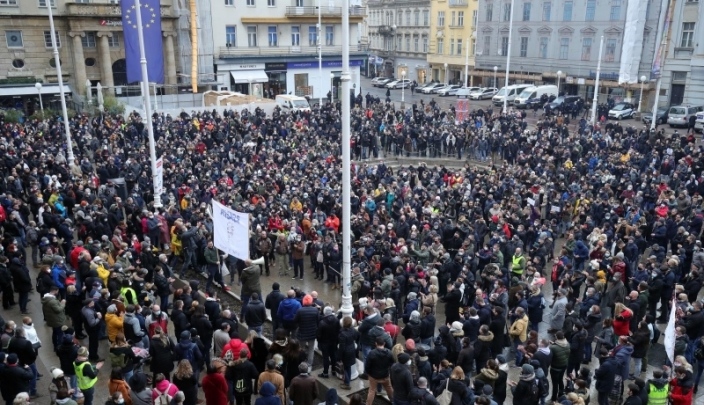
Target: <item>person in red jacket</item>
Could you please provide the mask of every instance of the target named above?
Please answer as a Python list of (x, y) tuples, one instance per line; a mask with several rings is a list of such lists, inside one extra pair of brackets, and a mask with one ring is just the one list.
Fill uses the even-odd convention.
[(693, 400), (693, 383), (692, 372), (688, 370), (683, 366), (680, 365), (675, 368), (675, 377), (671, 380), (670, 385), (671, 387), (669, 397), (672, 405), (691, 405)]
[(326, 219), (325, 224), (324, 224), (326, 228), (329, 228), (335, 231), (335, 233), (339, 233), (340, 221), (338, 217), (333, 213)]
[(613, 323), (614, 334), (617, 336), (629, 336), (630, 326), (630, 321), (633, 316), (633, 312), (627, 307), (622, 303), (616, 303), (615, 306), (614, 313), (615, 315)]
[(208, 367), (207, 374), (202, 381), (202, 388), (205, 395), (206, 404), (211, 405), (228, 405), (228, 384), (224, 376), (226, 365), (222, 359), (214, 359)]

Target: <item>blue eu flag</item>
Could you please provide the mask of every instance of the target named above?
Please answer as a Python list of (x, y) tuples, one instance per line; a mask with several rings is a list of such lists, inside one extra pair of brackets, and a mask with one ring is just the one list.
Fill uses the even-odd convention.
[(142, 80), (140, 61), (140, 53), (136, 12), (141, 12), (146, 60), (148, 69), (148, 78), (150, 83), (164, 83), (164, 69), (162, 35), (160, 11), (160, 0), (140, 0), (141, 11), (136, 9), (135, 0), (122, 0), (121, 2), (127, 72), (127, 79), (129, 83), (138, 82)]

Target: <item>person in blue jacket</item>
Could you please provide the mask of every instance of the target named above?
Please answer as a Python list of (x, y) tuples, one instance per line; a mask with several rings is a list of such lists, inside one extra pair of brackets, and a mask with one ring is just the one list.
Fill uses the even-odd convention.
[(294, 290), (289, 290), (287, 293), (287, 298), (282, 301), (277, 312), (277, 317), (281, 324), (289, 333), (295, 330), (295, 324), (294, 319), (297, 311), (302, 306), (300, 302), (296, 299), (296, 294)]
[(260, 397), (256, 399), (256, 400), (254, 405), (282, 405), (281, 400), (276, 394), (276, 387), (270, 382), (268, 381), (263, 383), (259, 391)]

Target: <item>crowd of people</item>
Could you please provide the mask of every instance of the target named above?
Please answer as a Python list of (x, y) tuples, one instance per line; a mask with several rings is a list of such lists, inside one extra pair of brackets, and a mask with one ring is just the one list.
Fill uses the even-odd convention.
[[(201, 391), (208, 405), (250, 405), (254, 393), (257, 405), (312, 405), (319, 395), (312, 369), (317, 345), (324, 363), (317, 379), (341, 378), (340, 390), (348, 390), (358, 361), (371, 388), (353, 401), (371, 405), (381, 387), (394, 405), (504, 404), (509, 394), (529, 405), (553, 402), (576, 405), (589, 403), (593, 385), (600, 404), (692, 404), (704, 367), (704, 314), (699, 297), (704, 269), (702, 196), (704, 192), (704, 149), (691, 134), (652, 132), (605, 121), (594, 128), (583, 121), (571, 126), (561, 115), (544, 117), (530, 129), (522, 114), (473, 110), (464, 122), (455, 123), (455, 110), (441, 111), (435, 104), (399, 111), (390, 103), (370, 103), (363, 109), (360, 96), (352, 112), (353, 184), (341, 185), (340, 111), (330, 103), (305, 113), (217, 112), (117, 116), (71, 117), (75, 161), (69, 162), (60, 119), (9, 124), (0, 115), (2, 164), (0, 184), (0, 286), (6, 318), (17, 303), (22, 323), (2, 319), (0, 392), (7, 403), (23, 404), (38, 395), (37, 352), (54, 350), (49, 397), (52, 404), (94, 403), (95, 385), (102, 370), (101, 346), (109, 345), (109, 404), (196, 404)], [(315, 291), (285, 290), (265, 280), (272, 270), (295, 279), (323, 279), (334, 291), (341, 286), (341, 187), (351, 187), (352, 282), (355, 310), (351, 317), (340, 317), (339, 302), (322, 302)], [(224, 255), (213, 246), (213, 224), (207, 208), (213, 199), (250, 216), (252, 258), (264, 257), (262, 266)], [(415, 151), (430, 158), (450, 154), (494, 162), (488, 170), (466, 162), (461, 170), (427, 164), (396, 168), (365, 159)], [(161, 207), (154, 207), (145, 125), (153, 125), (158, 155), (164, 157), (164, 189)], [(677, 321), (674, 362), (659, 364), (646, 376), (648, 357), (664, 358), (660, 323), (668, 322), (673, 296)], [(32, 292), (41, 302), (44, 327), (52, 328), (52, 343), (40, 341), (27, 307)], [(216, 295), (239, 287), (242, 310), (223, 306)], [(508, 380), (511, 366), (520, 368), (518, 381)], [(337, 392), (323, 393), (328, 405), (336, 403)], [(207, 276), (203, 291), (197, 274)]]

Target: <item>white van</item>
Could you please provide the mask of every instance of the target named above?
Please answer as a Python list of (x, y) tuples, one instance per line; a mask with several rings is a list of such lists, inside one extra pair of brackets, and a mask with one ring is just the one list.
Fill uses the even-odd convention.
[(290, 95), (277, 95), (275, 99), (276, 103), (285, 111), (295, 112), (298, 111), (311, 111), (310, 106), (306, 98), (298, 96)]
[(683, 127), (687, 127), (689, 124), (689, 120), (691, 116), (696, 116), (700, 112), (704, 111), (704, 108), (701, 106), (678, 105), (676, 106), (671, 106), (668, 113), (668, 117), (667, 122), (670, 127), (680, 126)]
[(532, 86), (525, 89), (521, 94), (516, 97), (514, 101), (514, 105), (518, 108), (525, 108), (531, 103), (537, 102), (539, 100), (546, 94), (548, 98), (552, 96), (557, 97), (558, 93), (556, 85), (544, 85), (542, 86)]
[(492, 99), (493, 104), (498, 106), (504, 104), (504, 98), (506, 99), (508, 104), (513, 104), (513, 102), (518, 95), (522, 93), (522, 91), (529, 87), (533, 87), (532, 85), (526, 84), (521, 84), (517, 85), (513, 85), (501, 88), (499, 91)]

